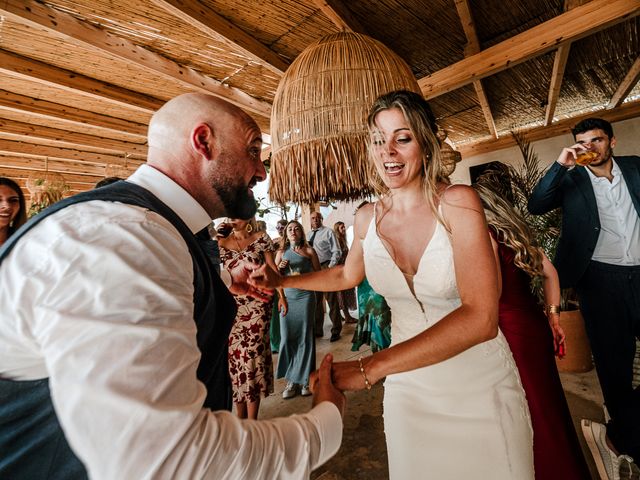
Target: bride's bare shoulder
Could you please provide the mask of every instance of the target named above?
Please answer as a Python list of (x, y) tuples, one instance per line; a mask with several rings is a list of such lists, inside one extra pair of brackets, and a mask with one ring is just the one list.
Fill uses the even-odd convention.
[(373, 203), (368, 203), (358, 208), (355, 214), (354, 225), (354, 232), (356, 237), (363, 239), (366, 235), (368, 228), (373, 217), (375, 204)]

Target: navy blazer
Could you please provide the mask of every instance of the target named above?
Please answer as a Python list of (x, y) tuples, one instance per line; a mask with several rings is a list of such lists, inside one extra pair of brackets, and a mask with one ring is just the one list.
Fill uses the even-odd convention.
[[(533, 214), (544, 214), (558, 207), (562, 207), (562, 221), (561, 234), (553, 263), (558, 271), (562, 288), (575, 287), (585, 272), (594, 252), (601, 228), (595, 196), (590, 178), (584, 168), (577, 167), (570, 170), (555, 162), (536, 186), (528, 202), (528, 210)], [(636, 156), (613, 157), (620, 168), (630, 194), (636, 211), (640, 217), (640, 157)]]

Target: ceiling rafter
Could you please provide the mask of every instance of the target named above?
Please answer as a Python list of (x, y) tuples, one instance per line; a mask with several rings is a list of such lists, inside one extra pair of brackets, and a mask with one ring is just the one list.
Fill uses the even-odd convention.
[(94, 176), (105, 177), (106, 168), (106, 164), (98, 165), (75, 161), (59, 159), (54, 159), (38, 156), (18, 156), (7, 154), (0, 154), (0, 167), (14, 168), (32, 171), (43, 171), (45, 170), (64, 174), (87, 175)]
[(64, 146), (67, 144), (75, 145), (79, 147), (92, 147), (115, 151), (134, 155), (139, 158), (145, 158), (147, 154), (148, 149), (146, 145), (137, 143), (123, 141), (60, 129), (27, 123), (9, 119), (0, 118), (0, 135), (5, 134), (16, 136), (24, 140), (30, 140), (35, 143), (43, 143), (48, 141), (59, 142)]
[(609, 102), (606, 108), (609, 109), (615, 108), (619, 106), (629, 94), (640, 79), (640, 55), (635, 61), (627, 73)]
[(566, 45), (561, 45), (556, 52), (554, 59), (554, 62), (550, 84), (545, 115), (544, 125), (547, 126), (552, 123), (560, 92), (565, 69), (571, 47), (571, 43), (567, 43)]
[[(626, 103), (616, 108), (608, 110), (604, 109), (593, 112), (588, 112), (575, 117), (567, 118), (561, 120), (548, 126), (542, 126), (519, 130), (531, 141), (537, 141), (564, 134), (570, 133), (572, 127), (583, 119), (596, 116), (604, 119), (612, 123), (633, 118), (640, 116), (640, 101)], [(456, 149), (462, 154), (463, 159), (472, 156), (491, 152), (517, 145), (511, 135), (504, 135), (496, 139), (491, 139), (469, 144), (457, 144)]]
[(0, 13), (13, 21), (38, 27), (43, 27), (64, 36), (75, 43), (106, 52), (111, 55), (137, 65), (155, 73), (171, 79), (185, 86), (220, 97), (250, 112), (269, 117), (271, 108), (271, 104), (259, 100), (236, 88), (227, 86), (191, 68), (179, 64), (163, 56), (139, 46), (125, 38), (110, 33), (87, 22), (82, 22), (71, 15), (46, 6), (33, 0), (3, 0), (0, 4)]
[(134, 109), (151, 114), (157, 110), (164, 102), (158, 99), (67, 70), (5, 50), (0, 49), (0, 72), (34, 82), (51, 86), (99, 100)]
[[(467, 41), (467, 45), (465, 49), (465, 56), (469, 56), (478, 53), (481, 49), (475, 25), (468, 1), (469, 0), (455, 0), (455, 4)], [(474, 80), (473, 85), (488, 128), (490, 133), (494, 138), (498, 138), (495, 122), (491, 110), (489, 102), (482, 84), (481, 80)]]
[(499, 43), (418, 80), (424, 96), (429, 99), (451, 91), (488, 76), (499, 72), (554, 49), (567, 42), (573, 41), (634, 17), (640, 14), (640, 2), (636, 0), (593, 0), (586, 4), (575, 8)]
[(289, 63), (272, 50), (201, 2), (193, 0), (151, 0), (157, 5), (166, 10), (186, 23), (198, 29), (211, 37), (220, 36), (240, 50), (246, 55), (278, 75), (282, 75), (288, 67)]
[(131, 121), (100, 114), (85, 110), (21, 95), (0, 89), (0, 109), (6, 109), (55, 119), (60, 121), (82, 125), (89, 125), (107, 130), (130, 134), (136, 139), (142, 140), (146, 139), (147, 125)]
[(143, 162), (138, 159), (130, 159), (123, 155), (118, 155), (99, 153), (83, 150), (57, 147), (33, 143), (15, 141), (0, 138), (0, 154), (6, 154), (29, 155), (67, 160), (80, 161), (87, 164), (105, 164), (124, 165), (139, 164)]
[(313, 0), (313, 2), (333, 24), (341, 30), (345, 30), (363, 34), (367, 34), (366, 30), (347, 8), (341, 0)]
[[(83, 175), (68, 173), (63, 173), (62, 175), (67, 183), (82, 184), (86, 184), (91, 188), (98, 181), (105, 177), (102, 175)], [(14, 180), (26, 180), (31, 172), (36, 171), (35, 170), (0, 166), (0, 176), (8, 176)], [(0, 162), (2, 161), (2, 157), (0, 157)], [(37, 171), (41, 171), (39, 168)]]

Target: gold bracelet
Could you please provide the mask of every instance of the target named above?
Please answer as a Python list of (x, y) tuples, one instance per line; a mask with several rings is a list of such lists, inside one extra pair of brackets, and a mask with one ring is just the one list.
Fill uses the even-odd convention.
[(547, 314), (547, 315), (552, 313), (555, 314), (559, 314), (560, 312), (560, 306), (558, 305), (550, 304), (546, 306)]
[(365, 371), (362, 361), (362, 357), (359, 357), (358, 359), (360, 372), (364, 380), (365, 386), (367, 390), (371, 390), (372, 386), (367, 377)]

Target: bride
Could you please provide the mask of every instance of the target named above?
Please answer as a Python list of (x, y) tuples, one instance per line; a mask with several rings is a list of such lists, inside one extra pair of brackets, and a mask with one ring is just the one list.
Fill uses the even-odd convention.
[(367, 119), (370, 135), (371, 181), (381, 200), (357, 210), (354, 229), (356, 237), (344, 266), (300, 276), (283, 278), (263, 266), (252, 274), (254, 285), (292, 287), (320, 291), (338, 291), (354, 287), (366, 276), (372, 287), (386, 299), (392, 311), (392, 346), (356, 362), (334, 363), (333, 376), (337, 387), (344, 390), (364, 389), (384, 379), (384, 421), (391, 479), (422, 478), (444, 479), (485, 478), (512, 480), (533, 479), (532, 433), (527, 405), (510, 350), (498, 328), (499, 279), (481, 203), (476, 193), (469, 186), (451, 185), (442, 172), (434, 117), (425, 99), (413, 92), (395, 91), (377, 98)]

